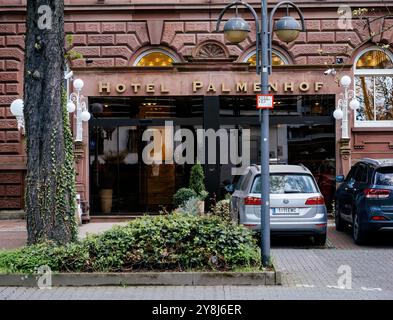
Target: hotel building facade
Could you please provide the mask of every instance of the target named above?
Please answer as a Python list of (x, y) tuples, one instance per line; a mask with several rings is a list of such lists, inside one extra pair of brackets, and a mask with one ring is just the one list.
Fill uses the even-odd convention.
[[(227, 43), (223, 34), (214, 32), (218, 14), (228, 2), (221, 0), (174, 0), (170, 1), (118, 0), (65, 0), (65, 33), (72, 36), (73, 49), (84, 56), (68, 65), (75, 77), (84, 80), (83, 94), (88, 102), (91, 120), (84, 124), (83, 141), (75, 143), (78, 194), (89, 209), (89, 215), (125, 215), (156, 211), (163, 206), (170, 207), (174, 191), (188, 184), (190, 164), (173, 164), (148, 165), (142, 161), (142, 153), (146, 143), (141, 139), (147, 128), (163, 129), (166, 122), (171, 121), (176, 129), (188, 129), (195, 134), (198, 129), (250, 130), (251, 163), (260, 163), (260, 141), (259, 122), (255, 97), (259, 90), (259, 79), (255, 71), (255, 26), (251, 16), (240, 9), (239, 14), (251, 24), (249, 38), (237, 45)], [(270, 123), (270, 157), (279, 163), (302, 164), (311, 169), (329, 206), (333, 200), (336, 174), (347, 174), (353, 163), (362, 158), (393, 158), (393, 55), (390, 45), (393, 41), (393, 19), (385, 16), (393, 7), (393, 2), (348, 1), (344, 7), (337, 1), (295, 0), (303, 13), (307, 29), (292, 43), (286, 44), (273, 37), (273, 71), (270, 77), (271, 91), (276, 99)], [(23, 212), (26, 162), (24, 139), (9, 108), (13, 100), (23, 97), (23, 75), (25, 16), (26, 0), (0, 0), (0, 218)], [(360, 108), (348, 114), (349, 138), (342, 136), (342, 120), (336, 121), (332, 115), (344, 91), (338, 81), (344, 74), (352, 77), (351, 89), (360, 103)], [(218, 163), (204, 164), (207, 190), (218, 198), (225, 194), (224, 185), (233, 179), (230, 164)], [(360, 7), (368, 9), (361, 18), (351, 11)], [(260, 8), (259, 1), (246, 1), (256, 8)], [(279, 10), (276, 18), (283, 16), (286, 10)], [(270, 0), (270, 7), (278, 2)]]

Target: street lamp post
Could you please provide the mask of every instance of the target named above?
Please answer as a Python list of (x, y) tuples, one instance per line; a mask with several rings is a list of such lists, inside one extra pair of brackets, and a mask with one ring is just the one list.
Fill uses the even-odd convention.
[(349, 128), (348, 121), (349, 113), (348, 106), (354, 111), (359, 108), (360, 104), (356, 98), (354, 90), (350, 90), (349, 88), (351, 84), (352, 80), (349, 76), (346, 75), (341, 78), (340, 83), (344, 90), (342, 94), (342, 98), (338, 100), (338, 104), (336, 109), (333, 113), (333, 117), (337, 120), (342, 120), (341, 133), (341, 139), (349, 139)]
[[(76, 79), (73, 83), (76, 92), (71, 93), (67, 105), (67, 109), (68, 113), (73, 113), (76, 109), (76, 134), (75, 141), (80, 143), (83, 139), (83, 122), (86, 122), (90, 120), (91, 116), (87, 109), (85, 98), (81, 93), (81, 91), (84, 85), (83, 81), (80, 79)], [(25, 123), (23, 110), (24, 108), (24, 101), (21, 99), (16, 99), (11, 103), (10, 108), (11, 113), (16, 117), (17, 121), (18, 130), (21, 130), (22, 134), (25, 135)]]
[[(251, 5), (240, 0), (237, 0), (227, 5), (221, 12), (218, 19), (215, 32), (219, 32), (221, 20), (228, 9), (236, 7), (236, 17), (229, 20), (225, 23), (224, 29), (224, 33), (227, 40), (232, 43), (239, 43), (245, 40), (251, 30), (247, 22), (238, 16), (238, 7), (243, 6), (252, 14), (255, 21), (256, 35), (256, 68), (257, 74), (261, 76), (260, 94), (269, 94), (269, 77), (272, 67), (272, 35), (274, 31), (280, 40), (287, 43), (296, 39), (301, 31), (305, 31), (305, 24), (303, 16), (299, 8), (293, 3), (289, 1), (283, 1), (274, 6), (269, 16), (267, 10), (267, 0), (261, 0), (261, 22), (259, 23), (258, 15)], [(269, 150), (269, 109), (264, 109), (259, 111), (261, 130), (261, 262), (264, 267), (270, 266), (270, 176), (269, 167), (270, 163)], [(287, 15), (279, 19), (273, 27), (273, 18), (276, 11), (282, 6), (286, 6), (287, 11)], [(289, 16), (289, 7), (295, 8), (301, 20), (301, 25), (293, 17)]]
[(73, 86), (76, 92), (71, 93), (69, 97), (69, 101), (67, 104), (67, 111), (72, 114), (76, 109), (76, 133), (75, 142), (82, 142), (83, 138), (83, 122), (86, 122), (90, 120), (91, 116), (87, 109), (85, 98), (81, 93), (81, 91), (84, 86), (84, 82), (80, 79), (73, 80)]

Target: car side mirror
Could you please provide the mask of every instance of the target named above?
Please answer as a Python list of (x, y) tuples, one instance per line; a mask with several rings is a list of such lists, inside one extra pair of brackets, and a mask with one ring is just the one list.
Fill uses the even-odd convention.
[(337, 183), (341, 183), (344, 182), (345, 178), (344, 175), (340, 175), (336, 176), (336, 181)]
[(226, 191), (231, 194), (235, 191), (234, 185), (232, 184), (228, 184), (230, 185), (226, 185), (225, 188)]

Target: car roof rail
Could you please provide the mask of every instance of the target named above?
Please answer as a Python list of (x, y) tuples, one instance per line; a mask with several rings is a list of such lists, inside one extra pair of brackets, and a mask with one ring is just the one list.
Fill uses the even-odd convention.
[(260, 171), (260, 165), (253, 163), (255, 164), (251, 164), (250, 167), (250, 168), (254, 168), (258, 171)]
[(379, 160), (370, 158), (364, 158), (359, 160), (362, 161), (374, 164), (375, 165), (379, 165), (382, 163)]
[(282, 165), (287, 165), (287, 162), (282, 160), (279, 158), (270, 158), (269, 160), (269, 164)]
[(303, 164), (301, 163), (298, 165), (300, 166), (305, 170), (303, 171), (310, 172), (310, 170)]

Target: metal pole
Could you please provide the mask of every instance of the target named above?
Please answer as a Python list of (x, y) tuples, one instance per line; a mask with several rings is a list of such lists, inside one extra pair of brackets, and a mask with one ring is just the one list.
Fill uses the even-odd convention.
[[(267, 10), (267, 0), (261, 0), (261, 28), (259, 28), (259, 20), (257, 14), (251, 5), (240, 0), (237, 0), (225, 6), (218, 18), (216, 26), (216, 32), (218, 32), (221, 21), (226, 11), (231, 7), (241, 5), (247, 8), (252, 14), (254, 18), (257, 32), (256, 39), (256, 45), (257, 55), (256, 68), (257, 74), (261, 73), (261, 94), (269, 94), (269, 75), (271, 71), (271, 53), (273, 25), (273, 18), (276, 11), (279, 7), (285, 5), (293, 7), (299, 14), (302, 24), (302, 31), (306, 31), (304, 18), (300, 10), (295, 4), (290, 1), (282, 1), (275, 5), (270, 14), (270, 19)], [(264, 267), (270, 266), (270, 174), (269, 166), (270, 162), (269, 133), (269, 109), (264, 109), (260, 111), (261, 151), (261, 234), (261, 262)], [(261, 57), (259, 57), (259, 43), (261, 46)]]
[(83, 126), (81, 116), (82, 110), (81, 103), (80, 98), (81, 100), (80, 94), (80, 90), (77, 90), (77, 96), (76, 115), (76, 136), (75, 141), (80, 142), (83, 140)]
[[(270, 265), (270, 177), (269, 168), (270, 160), (269, 135), (269, 109), (262, 109), (261, 135), (261, 256), (262, 264), (265, 268)], [(261, 61), (262, 65), (261, 72), (261, 94), (269, 94), (269, 73), (268, 56), (270, 45), (271, 47), (268, 26), (267, 0), (261, 0), (261, 31), (260, 35), (261, 39), (261, 50), (262, 48)]]
[(349, 97), (348, 90), (349, 90), (348, 86), (345, 86), (344, 89), (344, 97), (342, 105), (343, 116), (342, 123), (342, 138), (347, 139), (349, 138), (348, 121), (348, 109)]

